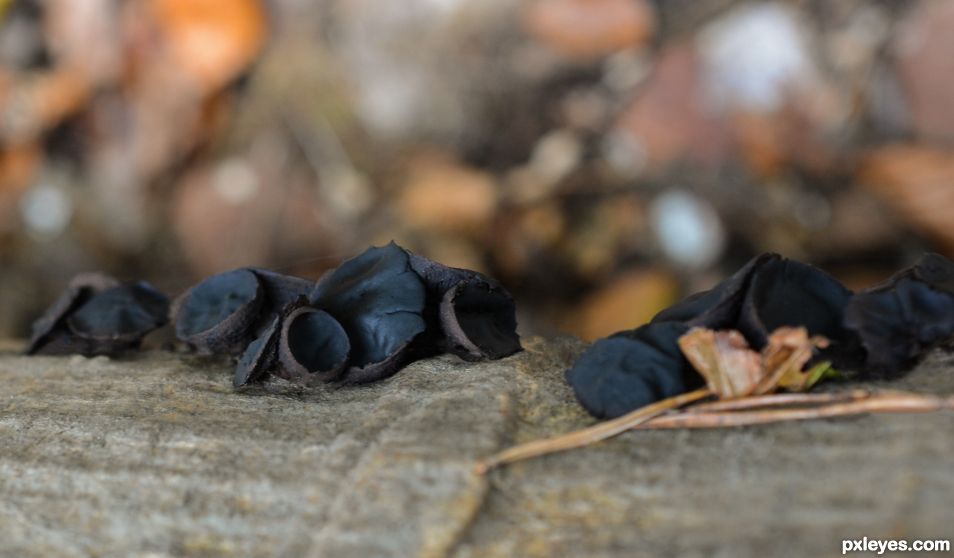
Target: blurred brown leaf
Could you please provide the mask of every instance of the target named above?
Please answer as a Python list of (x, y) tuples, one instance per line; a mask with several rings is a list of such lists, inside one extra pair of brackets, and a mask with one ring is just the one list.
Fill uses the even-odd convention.
[(951, 100), (954, 96), (954, 35), (950, 32), (954, 24), (954, 2), (934, 1), (923, 1), (917, 3), (900, 26), (895, 47), (897, 59), (897, 71), (907, 98), (913, 126), (916, 131), (926, 139), (939, 140), (954, 140), (954, 113), (951, 109)]
[(870, 189), (888, 205), (915, 228), (943, 243), (949, 253), (954, 252), (954, 230), (951, 226), (951, 217), (954, 213), (954, 151), (936, 148), (898, 145), (874, 150), (863, 158), (859, 176), (861, 183)]
[(151, 9), (168, 48), (180, 67), (196, 79), (205, 92), (216, 91), (246, 67), (261, 48), (266, 35), (265, 15), (259, 0), (151, 0)]
[(647, 322), (657, 313), (675, 300), (677, 293), (677, 288), (673, 277), (662, 271), (650, 269), (629, 271), (618, 276), (607, 285), (587, 297), (569, 315), (565, 320), (565, 330), (589, 341), (623, 330), (630, 329)]
[(397, 207), (401, 219), (412, 229), (431, 230), (438, 233), (477, 233), (486, 229), (495, 211), (497, 202), (497, 190), (492, 176), (488, 173), (471, 168), (455, 161), (451, 157), (436, 153), (431, 153), (417, 156), (410, 162), (406, 180), (400, 192)]
[(654, 24), (654, 14), (650, 5), (642, 0), (538, 0), (529, 4), (524, 14), (524, 25), (531, 34), (565, 56), (576, 58), (589, 58), (602, 56), (628, 47), (644, 43), (652, 35)]

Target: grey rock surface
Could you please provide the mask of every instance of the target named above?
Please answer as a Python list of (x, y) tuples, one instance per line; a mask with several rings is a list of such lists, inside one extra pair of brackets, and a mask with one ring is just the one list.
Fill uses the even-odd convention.
[[(843, 538), (954, 539), (954, 413), (876, 416), (722, 430), (632, 432), (596, 446), (510, 466), (482, 478), (471, 473), (474, 460), (509, 445), (592, 424), (562, 380), (562, 371), (583, 346), (576, 341), (536, 341), (523, 353), (498, 362), (470, 364), (449, 356), (415, 363), (391, 379), (365, 387), (301, 389), (279, 380), (238, 393), (230, 387), (230, 365), (224, 361), (169, 353), (143, 353), (115, 359), (74, 357), (21, 357), (8, 350), (0, 359), (0, 556), (728, 556), (838, 556)], [(954, 394), (954, 357), (937, 352), (908, 377), (888, 387)]]

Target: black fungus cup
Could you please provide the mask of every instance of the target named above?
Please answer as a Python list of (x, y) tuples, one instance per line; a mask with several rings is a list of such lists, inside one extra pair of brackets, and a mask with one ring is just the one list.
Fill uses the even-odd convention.
[(305, 306), (292, 310), (282, 321), (278, 352), (280, 364), (276, 375), (299, 384), (308, 385), (337, 380), (345, 370), (350, 352), (350, 344), (347, 334), (339, 322), (326, 312)]
[(413, 254), (409, 254), (412, 269), (421, 277), (426, 288), (427, 302), (424, 315), (428, 328), (424, 336), (439, 352), (448, 352), (470, 361), (502, 358), (522, 350), (517, 332), (516, 308), (512, 296), (496, 281), (475, 271), (450, 267)]
[(138, 347), (145, 335), (166, 323), (169, 305), (166, 297), (146, 282), (120, 284), (113, 278), (100, 274), (83, 274), (72, 280), (66, 290), (43, 316), (34, 323), (32, 337), (26, 353), (63, 354), (75, 353), (87, 355), (111, 354)]
[(178, 298), (173, 305), (173, 317), (177, 337), (200, 351), (211, 353), (240, 354), (255, 336), (255, 325), (259, 322), (265, 299), (261, 282), (253, 271), (242, 268), (214, 275), (195, 285)]
[(693, 370), (679, 349), (678, 339), (690, 329), (686, 324), (678, 322), (655, 322), (596, 341), (580, 355), (564, 375), (580, 403), (593, 416), (602, 419), (611, 419), (663, 399), (675, 396), (702, 385), (702, 377)]
[(741, 332), (752, 347), (758, 350), (765, 346), (770, 333), (779, 327), (786, 326), (805, 327), (810, 335), (823, 335), (831, 344), (816, 357), (831, 360), (836, 367), (854, 369), (863, 366), (863, 356), (857, 336), (843, 325), (844, 312), (853, 293), (828, 274), (816, 267), (782, 257), (777, 254), (767, 253), (754, 258), (733, 275), (712, 289), (692, 296), (660, 312), (652, 321), (681, 321), (691, 326), (715, 329), (735, 329)]
[(927, 350), (950, 339), (954, 333), (954, 263), (937, 254), (926, 254), (913, 266), (898, 273), (885, 282), (856, 294), (846, 307), (844, 322), (847, 328), (857, 333), (866, 352), (865, 373), (877, 377), (898, 377), (911, 368)]
[(325, 311), (341, 324), (350, 342), (350, 358), (342, 380), (347, 383), (363, 383), (378, 380), (394, 374), (411, 358), (413, 343), (427, 328), (423, 315), (426, 301), (425, 289), (421, 279), (410, 267), (409, 254), (392, 242), (384, 247), (372, 247), (356, 257), (346, 261), (319, 281), (309, 298), (313, 306)]
[(197, 284), (177, 299), (173, 306), (173, 311), (177, 337), (203, 352), (237, 355), (243, 353), (250, 342), (258, 336), (276, 314), (298, 297), (306, 296), (314, 287), (315, 282), (256, 268), (240, 268), (212, 276)]

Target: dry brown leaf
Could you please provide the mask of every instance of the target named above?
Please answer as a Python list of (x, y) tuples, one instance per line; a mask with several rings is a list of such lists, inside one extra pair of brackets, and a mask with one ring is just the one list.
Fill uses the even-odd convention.
[(709, 389), (721, 399), (744, 397), (751, 394), (764, 375), (760, 354), (750, 349), (745, 339), (738, 331), (730, 330), (718, 331), (702, 328), (694, 328), (678, 339), (678, 343), (681, 350), (691, 364), (705, 379)]
[(954, 250), (954, 228), (950, 227), (952, 213), (954, 209), (954, 188), (950, 188), (954, 180), (954, 152), (947, 149), (898, 145), (878, 149), (864, 158), (860, 172), (861, 183), (872, 191), (914, 227), (942, 242), (949, 253)]
[(805, 327), (779, 327), (769, 336), (768, 341), (762, 352), (762, 365), (765, 376), (756, 387), (753, 393), (759, 395), (770, 393), (779, 388), (783, 388), (793, 391), (803, 391), (810, 387), (813, 378), (809, 371), (803, 371), (803, 367), (811, 358), (814, 349), (828, 347), (827, 339), (819, 336), (809, 337)]

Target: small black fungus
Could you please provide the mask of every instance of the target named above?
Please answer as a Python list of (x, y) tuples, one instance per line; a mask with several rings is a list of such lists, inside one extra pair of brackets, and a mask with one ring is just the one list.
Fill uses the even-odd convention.
[(115, 286), (119, 284), (115, 279), (104, 274), (98, 273), (84, 273), (73, 278), (64, 291), (42, 316), (33, 323), (30, 342), (26, 350), (26, 354), (35, 354), (39, 352), (50, 352), (47, 346), (57, 337), (62, 338), (65, 332), (61, 327), (66, 316), (73, 310), (84, 303), (94, 294)]
[(655, 322), (596, 341), (579, 357), (565, 374), (565, 378), (572, 387), (578, 400), (593, 416), (603, 419), (614, 418), (654, 402), (683, 393), (703, 383), (701, 377), (694, 372), (678, 347), (678, 339), (689, 330), (689, 326), (676, 322)]
[(444, 334), (447, 351), (466, 360), (500, 359), (522, 350), (516, 330), (515, 304), (509, 293), (494, 284), (482, 281), (464, 281), (447, 291), (442, 299), (439, 312), (441, 327)]
[(831, 346), (822, 353), (821, 357), (834, 360), (837, 366), (857, 367), (861, 362), (857, 338), (842, 325), (842, 315), (853, 293), (836, 280), (818, 268), (771, 253), (756, 256), (733, 275), (712, 289), (689, 297), (657, 314), (652, 321), (682, 321), (690, 326), (714, 329), (735, 329), (741, 332), (752, 347), (760, 349), (764, 346), (770, 333), (780, 326), (804, 326), (811, 335), (823, 335), (831, 341)]
[(277, 359), (279, 332), (279, 326), (281, 322), (281, 316), (276, 315), (257, 338), (250, 343), (237, 363), (233, 377), (233, 386), (237, 388), (263, 380), (268, 376), (268, 372), (274, 365)]
[(176, 334), (178, 338), (203, 351), (214, 353), (238, 354), (243, 351), (254, 336), (254, 329), (260, 318), (260, 313), (265, 301), (262, 285), (256, 273), (248, 269), (237, 269), (209, 277), (185, 292), (175, 303), (173, 309)]
[(29, 354), (40, 352), (50, 354), (77, 353), (88, 355), (111, 354), (138, 346), (145, 335), (166, 323), (168, 312), (168, 298), (145, 282), (119, 285), (114, 279), (98, 274), (80, 276), (72, 282), (66, 291), (34, 326), (34, 337), (28, 349)]
[(852, 292), (835, 279), (816, 267), (792, 260), (779, 258), (769, 260), (755, 270), (749, 282), (738, 321), (733, 328), (742, 332), (751, 346), (760, 349), (765, 346), (770, 334), (780, 327), (787, 326), (805, 327), (809, 334), (825, 336), (830, 345), (819, 353), (818, 359), (831, 360), (837, 368), (856, 368), (861, 365), (862, 357), (857, 337), (842, 324), (846, 306), (852, 298)]
[(754, 274), (768, 263), (780, 261), (782, 256), (774, 253), (765, 253), (753, 258), (731, 276), (709, 290), (694, 294), (663, 310), (653, 317), (652, 322), (676, 321), (683, 322), (695, 327), (703, 327), (713, 329), (723, 329), (732, 327), (737, 322), (751, 280)]
[(857, 332), (866, 352), (865, 372), (876, 377), (898, 377), (916, 363), (925, 351), (951, 338), (954, 333), (954, 263), (936, 254), (927, 254), (915, 265), (898, 273), (884, 283), (861, 292), (854, 296), (846, 308), (844, 321), (847, 328)]
[(294, 382), (306, 385), (333, 381), (339, 378), (345, 369), (350, 351), (350, 345), (347, 334), (339, 322), (326, 312), (303, 305), (291, 311), (282, 321), (279, 346), (279, 357), (281, 364), (277, 375)]
[(351, 350), (349, 364), (343, 379), (349, 383), (361, 383), (373, 381), (392, 375), (410, 358), (412, 342), (427, 329), (423, 316), (426, 294), (421, 278), (411, 269), (408, 254), (393, 242), (383, 247), (373, 247), (345, 262), (320, 280), (309, 298), (313, 306), (326, 311), (342, 325), (350, 340)]
[(522, 350), (517, 332), (516, 310), (512, 295), (498, 282), (475, 271), (450, 267), (410, 253), (411, 268), (421, 277), (426, 288), (427, 304), (424, 315), (429, 331), (423, 336), (441, 350), (471, 361), (503, 358)]

